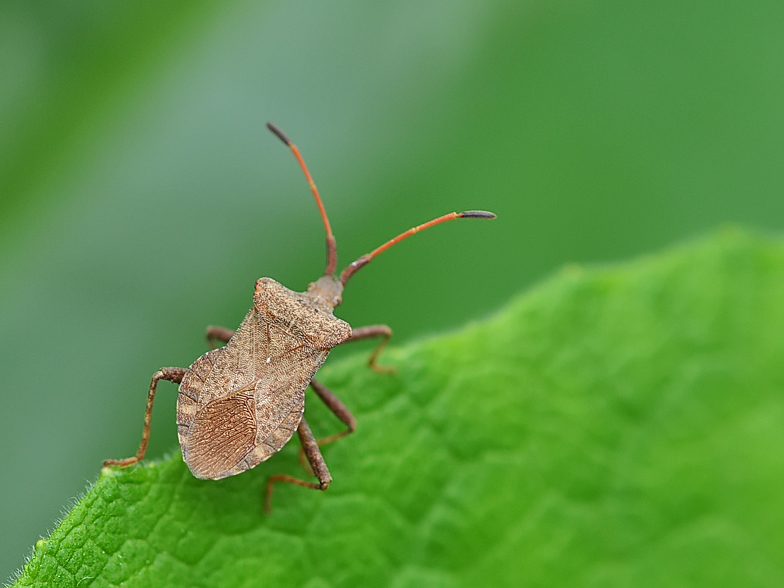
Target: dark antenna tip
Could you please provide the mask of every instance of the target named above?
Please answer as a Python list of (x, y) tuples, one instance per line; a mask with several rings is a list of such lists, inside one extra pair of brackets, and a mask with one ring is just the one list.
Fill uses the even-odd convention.
[(458, 214), (459, 217), (464, 218), (474, 218), (493, 219), (497, 218), (495, 214), (491, 212), (476, 210), (472, 210), (470, 211), (465, 211)]
[(274, 134), (285, 144), (290, 147), (291, 146), (291, 142), (284, 132), (278, 127), (274, 124), (270, 122), (267, 122), (266, 125), (269, 130)]

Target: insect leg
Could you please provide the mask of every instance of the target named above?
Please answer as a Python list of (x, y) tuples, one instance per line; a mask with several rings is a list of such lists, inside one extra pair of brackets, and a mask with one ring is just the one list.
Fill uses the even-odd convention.
[(316, 393), (330, 410), (347, 426), (346, 430), (318, 440), (318, 446), (325, 445), (354, 432), (356, 428), (356, 420), (349, 410), (339, 399), (339, 398), (322, 384), (315, 380), (311, 380), (310, 385)]
[(298, 432), (302, 445), (305, 454), (312, 470), (319, 481), (318, 483), (309, 482), (284, 474), (275, 474), (270, 477), (267, 485), (264, 509), (265, 513), (269, 513), (274, 482), (284, 482), (293, 484), (318, 490), (326, 490), (329, 486), (332, 479), (327, 466), (320, 451), (316, 440), (304, 417), (298, 426)]
[(104, 466), (115, 465), (122, 467), (126, 467), (134, 464), (140, 461), (144, 456), (147, 448), (150, 432), (150, 426), (153, 403), (158, 381), (165, 380), (180, 384), (186, 372), (186, 368), (170, 367), (168, 368), (163, 368), (154, 374), (150, 386), (146, 408), (143, 432), (141, 442), (136, 455), (132, 457), (119, 460), (104, 460)]
[[(347, 430), (316, 440), (319, 447), (337, 440), (354, 432), (356, 428), (356, 420), (349, 410), (336, 395), (319, 382), (312, 379), (310, 385), (316, 393), (330, 410), (347, 426)], [(304, 444), (299, 453), (299, 461), (306, 470), (310, 469), (305, 458)]]
[(216, 349), (215, 341), (220, 341), (226, 343), (231, 339), (234, 334), (234, 330), (229, 329), (222, 327), (210, 325), (207, 329), (205, 335), (211, 349)]
[(378, 357), (387, 344), (392, 334), (391, 328), (386, 325), (372, 325), (353, 329), (352, 334), (345, 342), (359, 341), (370, 338), (379, 337), (384, 337), (371, 355), (368, 363), (371, 368), (380, 373), (395, 373), (397, 369), (393, 366), (382, 366), (375, 363)]

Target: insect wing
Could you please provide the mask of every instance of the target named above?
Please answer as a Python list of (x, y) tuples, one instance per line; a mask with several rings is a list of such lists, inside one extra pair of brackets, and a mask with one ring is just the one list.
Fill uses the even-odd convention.
[(178, 428), (183, 457), (195, 477), (207, 479), (219, 479), (246, 471), (277, 452), (293, 436), (302, 417), (304, 406), (304, 390), (329, 353), (311, 348), (271, 317), (255, 308), (249, 312), (232, 340), (226, 347), (205, 354), (190, 367), (181, 385), (178, 406)]

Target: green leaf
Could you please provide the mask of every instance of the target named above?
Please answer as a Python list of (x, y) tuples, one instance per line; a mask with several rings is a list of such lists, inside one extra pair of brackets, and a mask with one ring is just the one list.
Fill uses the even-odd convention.
[[(294, 443), (249, 473), (217, 482), (193, 479), (178, 454), (162, 462), (122, 470), (104, 469), (100, 478), (48, 539), (40, 541), (17, 586), (238, 586), (242, 585), (361, 586), (767, 586), (784, 585), (784, 510), (780, 496), (784, 478), (784, 242), (727, 229), (708, 239), (623, 266), (594, 269), (569, 268), (489, 319), (458, 332), (389, 351), (384, 359), (400, 368), (397, 376), (382, 376), (366, 369), (361, 355), (323, 369), (322, 379), (348, 403), (360, 422), (357, 433), (323, 449), (335, 481), (325, 494), (287, 485), (276, 486), (271, 516), (261, 514), (262, 496), (268, 476), (281, 471), (301, 476)], [(311, 396), (306, 410), (318, 436), (336, 432), (340, 424)]]

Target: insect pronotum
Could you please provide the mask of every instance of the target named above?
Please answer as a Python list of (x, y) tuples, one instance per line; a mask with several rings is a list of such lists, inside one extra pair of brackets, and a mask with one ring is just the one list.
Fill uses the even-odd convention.
[[(348, 323), (333, 316), (333, 309), (342, 302), (342, 291), (351, 277), (380, 253), (415, 233), (440, 223), (460, 218), (493, 219), (495, 214), (483, 211), (452, 212), (412, 228), (351, 263), (338, 276), (336, 242), (317, 188), (297, 148), (277, 126), (267, 123), (268, 127), (294, 154), (306, 177), (319, 209), (326, 232), (327, 261), (324, 276), (311, 283), (305, 293), (293, 292), (269, 277), (256, 281), (253, 305), (236, 331), (214, 326), (208, 327), (206, 335), (209, 342), (222, 341), (227, 345), (205, 353), (188, 368), (165, 367), (154, 374), (150, 385), (140, 446), (135, 456), (120, 460), (105, 460), (104, 465), (130, 466), (143, 459), (148, 443), (153, 402), (158, 382), (164, 380), (178, 383), (177, 416), (178, 435), (184, 461), (196, 478), (217, 480), (249, 470), (278, 452), (297, 431), (304, 454), (318, 482), (310, 482), (284, 474), (271, 475), (267, 485), (264, 509), (268, 511), (275, 482), (284, 482), (326, 491), (332, 479), (319, 447), (355, 431), (356, 420), (342, 402), (314, 377), (332, 348), (342, 343), (372, 338), (382, 339), (369, 358), (369, 365), (378, 371), (390, 371), (375, 363), (393, 333), (387, 325), (375, 325), (352, 329)], [(304, 418), (305, 389), (309, 386), (346, 426), (346, 430), (317, 441)]]

